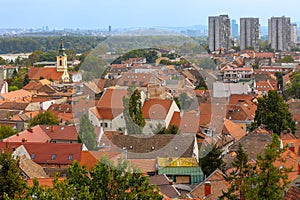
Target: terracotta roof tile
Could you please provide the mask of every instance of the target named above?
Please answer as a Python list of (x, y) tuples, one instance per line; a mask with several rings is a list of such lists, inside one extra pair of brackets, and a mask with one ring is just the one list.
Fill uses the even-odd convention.
[(57, 72), (56, 68), (54, 67), (31, 67), (28, 73), (29, 79), (34, 80), (39, 80), (41, 76), (42, 77), (49, 80), (51, 79), (57, 81), (61, 80), (61, 78), (63, 74), (63, 72)]
[(149, 99), (145, 101), (142, 109), (143, 117), (146, 119), (156, 119), (158, 120), (165, 119), (168, 113), (173, 102), (174, 101), (169, 100), (155, 99)]
[(246, 135), (246, 130), (244, 129), (239, 125), (235, 123), (230, 120), (226, 119), (224, 119), (223, 135), (225, 132), (225, 134), (229, 134), (237, 141), (239, 140)]
[[(226, 192), (229, 187), (230, 187), (229, 183), (225, 180), (224, 175), (219, 169), (217, 169), (201, 183), (194, 188), (190, 193), (194, 198), (202, 198), (208, 200), (213, 200), (218, 199), (218, 197), (222, 195), (222, 191)], [(210, 182), (211, 186), (211, 194), (207, 196), (205, 196), (205, 182)]]
[(300, 188), (293, 186), (287, 191), (287, 192), (284, 196), (284, 200), (299, 200), (300, 198)]
[(10, 92), (3, 94), (0, 95), (2, 96), (4, 100), (13, 101), (30, 101), (33, 95), (32, 94), (32, 93), (22, 89), (18, 90)]
[(89, 170), (93, 168), (91, 167), (93, 167), (100, 161), (96, 159), (91, 153), (92, 152), (87, 151), (83, 151), (82, 150), (81, 155), (80, 165), (85, 166), (83, 165), (87, 166), (87, 167)]

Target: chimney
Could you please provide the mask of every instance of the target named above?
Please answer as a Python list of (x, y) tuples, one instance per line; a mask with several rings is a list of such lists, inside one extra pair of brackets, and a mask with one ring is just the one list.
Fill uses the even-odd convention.
[(31, 128), (29, 128), (26, 130), (32, 133), (33, 131), (33, 129)]
[(208, 181), (207, 181), (203, 184), (205, 184), (204, 187), (204, 193), (205, 197), (211, 194), (211, 183)]
[(290, 144), (289, 142), (288, 148), (289, 150), (295, 153), (295, 146), (293, 142), (291, 142)]
[(298, 175), (300, 175), (300, 159), (298, 162)]
[(54, 126), (51, 126), (51, 132), (54, 132)]

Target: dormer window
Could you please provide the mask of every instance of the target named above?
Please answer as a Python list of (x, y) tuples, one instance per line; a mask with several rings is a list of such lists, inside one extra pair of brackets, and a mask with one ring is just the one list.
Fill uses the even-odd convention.
[(52, 154), (51, 159), (54, 160), (56, 159), (56, 154)]
[(33, 152), (31, 155), (31, 159), (34, 159), (35, 158), (35, 154)]
[(68, 160), (72, 160), (73, 158), (73, 156), (74, 155), (70, 154), (69, 153)]

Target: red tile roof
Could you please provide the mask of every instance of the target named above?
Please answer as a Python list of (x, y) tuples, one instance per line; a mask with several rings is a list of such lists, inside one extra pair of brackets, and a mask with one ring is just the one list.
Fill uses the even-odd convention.
[(31, 68), (30, 68), (28, 73), (29, 79), (34, 80), (39, 80), (41, 76), (42, 77), (49, 80), (51, 79), (57, 81), (61, 80), (61, 78), (63, 74), (63, 72), (57, 72), (56, 68), (54, 67), (43, 67), (45, 68), (39, 67), (33, 67)]
[(30, 101), (33, 95), (32, 93), (22, 89), (18, 90), (10, 92), (3, 94), (0, 95), (2, 96), (4, 100), (13, 101)]
[(18, 133), (7, 138), (3, 139), (3, 142), (23, 142), (21, 141), (25, 139), (28, 142), (44, 143), (49, 142), (51, 138), (46, 134), (40, 126), (34, 126), (36, 127), (32, 127), (32, 129), (25, 130)]
[(142, 110), (143, 116), (145, 119), (149, 119), (164, 120), (166, 117), (169, 111), (173, 101), (169, 100), (155, 99), (149, 99), (145, 101)]
[[(195, 111), (191, 111), (187, 112), (183, 112), (181, 115), (180, 112), (174, 112), (173, 116), (171, 120), (170, 125), (175, 125), (184, 133), (196, 133), (200, 131), (200, 117), (199, 112)], [(194, 123), (191, 123), (192, 122)]]
[(229, 134), (237, 141), (239, 140), (246, 135), (246, 130), (241, 127), (240, 125), (236, 124), (230, 120), (226, 119), (224, 119), (223, 135), (225, 132), (225, 134)]
[[(230, 187), (229, 183), (225, 180), (224, 175), (219, 169), (217, 169), (201, 183), (194, 188), (190, 193), (194, 198), (202, 198), (208, 200), (213, 200), (218, 199), (218, 197), (222, 195), (222, 191), (226, 192), (229, 187)], [(205, 182), (210, 182), (211, 186), (211, 194), (207, 196), (205, 196)]]
[(92, 152), (87, 151), (83, 151), (81, 152), (81, 156), (80, 165), (82, 166), (86, 166), (89, 170), (93, 168), (91, 167), (94, 167), (99, 161), (90, 153)]
[(287, 192), (284, 196), (284, 200), (299, 200), (300, 198), (300, 188), (293, 186), (287, 191)]
[(77, 141), (78, 139), (78, 134), (77, 130), (75, 126), (54, 126), (40, 125), (40, 128), (49, 136), (51, 140), (56, 140), (56, 141), (60, 140)]

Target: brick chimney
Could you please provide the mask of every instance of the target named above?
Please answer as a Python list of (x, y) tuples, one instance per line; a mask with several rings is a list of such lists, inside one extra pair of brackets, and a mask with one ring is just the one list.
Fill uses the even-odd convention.
[(300, 159), (298, 162), (298, 175), (300, 175)]
[(207, 196), (211, 194), (211, 183), (208, 181), (204, 183), (204, 195)]
[(295, 146), (293, 142), (292, 142), (288, 144), (288, 149), (293, 152), (295, 153)]

